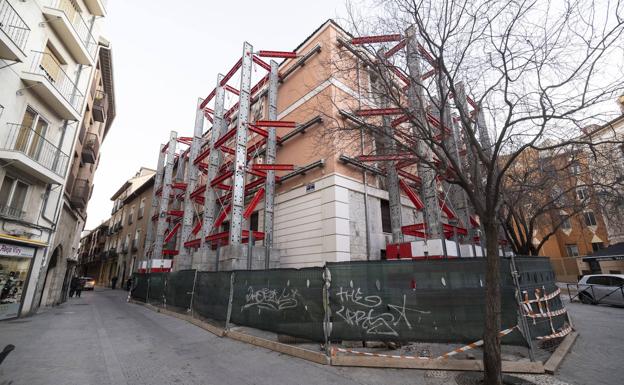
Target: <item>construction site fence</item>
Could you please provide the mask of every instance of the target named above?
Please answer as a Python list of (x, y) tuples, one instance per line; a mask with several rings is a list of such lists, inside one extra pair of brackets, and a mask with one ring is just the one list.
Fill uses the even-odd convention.
[[(214, 272), (189, 270), (166, 273), (134, 274), (130, 297), (136, 300), (189, 313), (196, 317), (215, 321), (227, 328), (231, 324), (251, 327), (319, 342), (338, 341), (382, 341), (464, 343), (482, 339), (485, 313), (485, 259), (468, 259), (376, 261), (327, 263), (324, 267), (294, 269), (244, 270)], [(501, 329), (517, 327), (502, 339), (503, 344), (526, 345), (528, 340), (553, 338), (570, 324), (555, 282), (555, 274), (547, 257), (514, 257), (514, 263), (507, 257), (501, 262)]]

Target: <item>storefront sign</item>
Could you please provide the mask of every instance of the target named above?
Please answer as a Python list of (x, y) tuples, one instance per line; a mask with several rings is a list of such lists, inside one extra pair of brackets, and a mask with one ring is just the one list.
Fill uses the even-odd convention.
[(19, 257), (26, 258), (33, 258), (35, 253), (35, 248), (31, 247), (11, 244), (0, 243), (0, 255), (3, 256)]

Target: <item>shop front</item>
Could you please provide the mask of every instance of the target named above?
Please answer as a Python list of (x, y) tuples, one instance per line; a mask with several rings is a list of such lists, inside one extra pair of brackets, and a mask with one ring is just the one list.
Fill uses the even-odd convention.
[(35, 253), (36, 249), (32, 247), (20, 245), (4, 243), (0, 242), (0, 320), (10, 318), (18, 317), (24, 298), (25, 290)]

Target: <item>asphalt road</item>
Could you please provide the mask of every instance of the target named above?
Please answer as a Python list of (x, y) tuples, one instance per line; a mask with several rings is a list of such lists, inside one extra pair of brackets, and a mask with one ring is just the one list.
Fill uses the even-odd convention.
[[(411, 370), (352, 368), (343, 368), (319, 365), (225, 338), (219, 338), (189, 323), (126, 302), (126, 292), (98, 289), (94, 292), (83, 292), (83, 299), (73, 299), (58, 307), (44, 309), (34, 317), (0, 322), (0, 348), (11, 342), (17, 347), (0, 366), (0, 385), (22, 385), (177, 384), (424, 384), (428, 385), (453, 383), (455, 373)], [(562, 384), (561, 380), (574, 384), (620, 384), (624, 375), (621, 350), (624, 345), (624, 309), (572, 304), (570, 310), (581, 335), (557, 377), (540, 376), (540, 383)]]

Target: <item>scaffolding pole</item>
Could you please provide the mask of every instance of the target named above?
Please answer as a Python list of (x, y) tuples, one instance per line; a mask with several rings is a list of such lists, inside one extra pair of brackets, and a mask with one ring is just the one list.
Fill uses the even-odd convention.
[[(159, 150), (159, 154), (156, 173), (154, 177), (154, 182), (151, 206), (151, 215), (155, 215), (157, 213), (160, 202), (157, 193), (162, 186), (162, 182), (164, 170), (165, 152), (164, 153), (165, 144), (161, 144)], [(154, 222), (150, 217), (148, 221), (144, 251), (143, 260), (147, 261), (153, 250)]]
[[(224, 117), (225, 109), (224, 105), (225, 101), (225, 89), (221, 84), (224, 78), (224, 75), (219, 74), (217, 78), (213, 123), (209, 144), (211, 151), (209, 155), (208, 169), (206, 183), (206, 188), (204, 194), (204, 205), (202, 230), (200, 251), (202, 260), (207, 260), (211, 245), (206, 241), (206, 237), (210, 235), (215, 219), (217, 207), (217, 192), (211, 185), (212, 180), (217, 176), (223, 156), (219, 150), (213, 148), (215, 143), (227, 130), (227, 123)], [(218, 259), (213, 268), (218, 269)]]
[(158, 214), (158, 220), (156, 229), (154, 249), (152, 256), (152, 259), (162, 259), (165, 233), (168, 226), (166, 219), (172, 188), (172, 184), (173, 170), (177, 140), (177, 133), (173, 130), (170, 135), (170, 138), (167, 150), (167, 155), (162, 184), (160, 204)]
[(196, 113), (193, 138), (189, 152), (189, 169), (187, 175), (187, 187), (184, 193), (184, 212), (182, 221), (181, 240), (179, 243), (180, 252), (176, 266), (178, 270), (189, 269), (192, 265), (192, 259), (191, 249), (184, 246), (184, 243), (189, 240), (192, 231), (194, 216), (194, 200), (190, 198), (190, 194), (196, 189), (199, 172), (199, 165), (194, 162), (198, 155), (201, 145), (203, 131), (204, 117), (204, 113), (203, 109), (199, 108), (203, 100), (199, 97)]
[[(424, 141), (420, 140), (417, 146), (417, 152), (419, 157), (429, 162), (419, 162), (417, 166), (418, 174), (422, 180), (421, 187), (421, 195), (424, 206), (424, 220), (428, 237), (432, 239), (444, 239), (444, 237), (441, 214), (438, 201), (437, 186), (435, 178), (436, 174), (435, 170), (430, 167), (432, 159), (432, 155), (430, 150)], [(428, 127), (427, 119), (424, 107), (424, 97), (422, 87), (419, 81), (415, 80), (421, 78), (419, 45), (417, 39), (414, 27), (407, 30), (407, 52), (406, 56), (408, 69), (412, 80), (408, 87), (408, 101), (411, 115), (415, 117), (423, 127)], [(417, 137), (421, 136), (417, 128), (414, 128), (414, 135)]]
[[(275, 170), (268, 170), (265, 183), (264, 227), (265, 233), (264, 241), (265, 251), (265, 269), (270, 268), (270, 260), (273, 238), (274, 208), (275, 182)], [(277, 121), (277, 95), (279, 79), (278, 63), (271, 59), (270, 66), (268, 98), (268, 121)], [(266, 164), (274, 164), (276, 157), (276, 127), (269, 127), (266, 148)]]
[(246, 41), (243, 48), (241, 71), (239, 109), (237, 123), (233, 183), (232, 190), (232, 206), (229, 236), (229, 245), (238, 245), (242, 243), (243, 218), (245, 191), (245, 181), (247, 162), (247, 124), (249, 123), (250, 101), (251, 80), (253, 61), (253, 47)]

